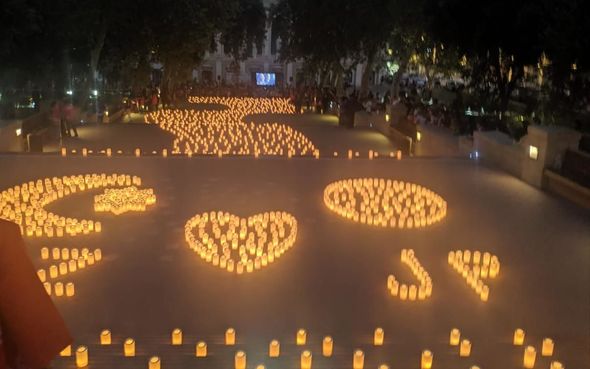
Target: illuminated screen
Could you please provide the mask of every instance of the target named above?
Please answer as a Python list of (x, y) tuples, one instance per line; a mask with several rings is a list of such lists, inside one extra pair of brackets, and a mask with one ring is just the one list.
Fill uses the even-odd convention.
[(256, 84), (259, 86), (274, 86), (276, 78), (275, 73), (256, 73)]

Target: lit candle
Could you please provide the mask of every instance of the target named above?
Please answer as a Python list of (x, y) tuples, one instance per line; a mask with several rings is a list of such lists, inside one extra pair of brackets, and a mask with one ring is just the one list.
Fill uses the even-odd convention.
[(39, 269), (37, 272), (38, 277), (41, 282), (45, 282), (46, 280), (46, 271), (43, 269)]
[(53, 260), (59, 260), (61, 256), (61, 250), (58, 248), (53, 248), (52, 251), (52, 256)]
[(173, 330), (171, 336), (172, 345), (182, 345), (183, 338), (182, 334), (182, 330), (178, 328), (177, 328)]
[(296, 344), (300, 346), (306, 344), (306, 332), (304, 329), (300, 329), (297, 331), (296, 338)]
[(400, 288), (399, 289), (399, 295), (401, 300), (406, 300), (408, 295), (408, 288), (406, 284), (401, 284)]
[(562, 363), (557, 361), (554, 361), (550, 363), (550, 369), (564, 369), (564, 367)]
[(61, 253), (61, 258), (64, 260), (68, 260), (70, 256), (69, 249), (65, 248), (62, 248)]
[(514, 333), (513, 344), (519, 346), (523, 345), (525, 337), (525, 333), (523, 329), (517, 328)]
[(278, 340), (272, 340), (269, 345), (269, 357), (279, 357), (280, 353), (280, 344)]
[(79, 346), (76, 351), (76, 366), (79, 368), (86, 367), (88, 364), (88, 350), (86, 346)]
[(431, 369), (433, 364), (433, 354), (432, 352), (428, 350), (424, 350), (422, 353), (421, 358), (421, 369)]
[(229, 328), (226, 330), (225, 337), (225, 344), (228, 345), (235, 345), (236, 337), (236, 333), (234, 329), (233, 328)]
[(201, 341), (199, 341), (196, 345), (196, 357), (206, 357), (207, 355), (207, 345), (205, 342)]
[(64, 275), (68, 273), (68, 264), (65, 262), (61, 262), (59, 265), (59, 273), (60, 275)]
[(63, 296), (64, 292), (64, 288), (63, 283), (59, 282), (56, 282), (54, 286), (54, 292), (57, 297)]
[(381, 328), (379, 327), (375, 329), (374, 334), (374, 344), (375, 346), (379, 346), (383, 345), (384, 339), (384, 330)]
[(471, 343), (469, 340), (465, 339), (464, 338), (461, 342), (460, 347), (460, 353), (459, 353), (461, 357), (466, 357), (470, 356), (471, 350)]
[(51, 295), (52, 291), (52, 288), (51, 283), (47, 282), (44, 282), (43, 285), (47, 294), (50, 295)]
[(101, 249), (97, 249), (94, 251), (94, 255), (95, 261), (97, 261), (98, 262), (102, 260), (102, 253)]
[(47, 260), (49, 257), (49, 249), (47, 247), (43, 247), (41, 250), (41, 257), (43, 260)]
[(127, 357), (134, 357), (135, 355), (135, 343), (134, 339), (130, 338), (127, 338), (124, 342), (124, 356)]
[(72, 282), (68, 282), (66, 285), (66, 295), (67, 297), (71, 297), (74, 296), (75, 292), (75, 288), (73, 283)]
[(65, 357), (70, 357), (72, 354), (72, 349), (71, 345), (67, 345), (60, 353), (60, 356)]
[(456, 328), (453, 328), (450, 333), (450, 337), (449, 342), (451, 346), (455, 346), (459, 345), (460, 339), (461, 333), (460, 335), (460, 330)]
[(524, 353), (523, 364), (525, 368), (530, 369), (534, 367), (536, 358), (536, 351), (534, 347), (532, 346), (527, 346), (524, 351)]
[(235, 355), (234, 361), (235, 367), (235, 369), (245, 369), (246, 367), (247, 358), (245, 352), (241, 351), (238, 351)]
[(75, 272), (77, 269), (77, 261), (73, 259), (72, 259), (68, 261), (68, 269), (70, 273)]
[(322, 353), (324, 357), (330, 357), (332, 356), (333, 348), (333, 341), (332, 337), (328, 336), (327, 336), (325, 337), (324, 337), (322, 345)]
[(310, 351), (306, 350), (302, 352), (300, 359), (301, 369), (311, 369), (312, 365), (312, 355)]
[(103, 330), (100, 335), (100, 344), (103, 345), (109, 345), (112, 343), (111, 334), (110, 330)]
[(150, 358), (148, 366), (148, 369), (160, 369), (161, 361), (159, 357), (155, 356)]
[(353, 355), (353, 369), (363, 369), (364, 365), (364, 355), (363, 351), (356, 349)]
[(542, 344), (542, 351), (541, 355), (544, 356), (552, 356), (553, 354), (554, 347), (554, 343), (552, 339), (550, 338), (544, 338)]

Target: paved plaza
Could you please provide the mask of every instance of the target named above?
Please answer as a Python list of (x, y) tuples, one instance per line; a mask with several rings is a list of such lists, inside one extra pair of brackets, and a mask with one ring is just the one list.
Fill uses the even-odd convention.
[[(47, 205), (48, 211), (68, 217), (101, 221), (102, 232), (63, 238), (27, 237), (30, 254), (38, 268), (47, 268), (51, 262), (40, 258), (41, 247), (102, 249), (102, 262), (61, 279), (75, 282), (76, 290), (74, 297), (53, 297), (75, 338), (74, 347), (88, 345), (90, 369), (145, 368), (150, 356), (160, 356), (163, 368), (231, 368), (236, 350), (246, 351), (248, 369), (261, 364), (270, 369), (299, 368), (300, 353), (306, 348), (313, 353), (313, 368), (351, 368), (354, 348), (365, 352), (365, 369), (387, 364), (391, 368), (419, 368), (422, 349), (434, 352), (434, 368), (522, 368), (523, 347), (511, 344), (516, 327), (526, 330), (525, 344), (537, 347), (537, 368), (548, 368), (550, 360), (559, 360), (569, 368), (590, 368), (590, 291), (590, 213), (551, 196), (516, 179), (467, 159), (367, 158), (368, 149), (386, 153), (396, 149), (387, 139), (369, 128), (349, 130), (338, 127), (333, 117), (311, 115), (274, 117), (303, 132), (323, 154), (320, 158), (159, 156), (134, 157), (130, 151), (139, 146), (146, 152), (170, 147), (171, 136), (153, 125), (122, 125), (82, 128), (80, 141), (70, 140), (70, 148), (125, 149), (127, 156), (0, 155), (0, 190), (37, 179), (83, 174), (116, 173), (142, 177), (141, 188), (152, 188), (158, 201), (143, 211), (118, 215), (94, 211), (93, 200), (102, 190), (83, 191)], [(298, 223), (295, 244), (269, 266), (240, 275), (213, 266), (190, 249), (185, 239), (185, 223), (194, 215), (214, 211), (224, 211), (244, 218), (259, 213), (277, 211), (290, 213)], [(327, 184), (349, 178), (381, 178), (415, 183), (440, 195), (447, 205), (447, 215), (435, 224), (413, 229), (374, 226), (346, 219), (326, 208), (323, 197)], [(497, 278), (488, 280), (490, 300), (483, 302), (447, 261), (449, 251), (470, 249), (496, 254), (502, 267)], [(424, 300), (402, 301), (387, 290), (387, 277), (391, 274), (405, 284), (415, 283), (409, 268), (400, 261), (401, 249), (412, 249), (432, 280), (432, 296)], [(472, 344), (471, 356), (461, 359), (458, 348), (449, 345), (449, 331), (457, 327)], [(553, 358), (541, 357), (541, 340), (549, 336), (556, 342)], [(329, 358), (322, 356), (322, 338), (328, 335), (334, 337), (334, 355)], [(128, 336), (136, 340), (136, 357), (123, 357), (123, 342)], [(175, 327), (183, 330), (185, 342), (179, 347), (170, 345), (170, 333)], [(237, 331), (237, 346), (224, 346), (224, 331), (231, 326)], [(268, 358), (268, 344), (274, 338), (281, 342), (281, 357)], [(204, 340), (208, 346), (208, 358), (195, 358), (195, 342)], [(111, 329), (113, 345), (101, 347), (98, 336), (103, 329)], [(384, 346), (373, 346), (373, 331), (379, 326), (385, 330)], [(73, 356), (56, 359), (54, 368), (75, 368)], [(307, 329), (307, 344), (297, 347), (295, 336), (299, 328)], [(362, 151), (364, 157), (350, 160), (344, 156), (347, 149)]]

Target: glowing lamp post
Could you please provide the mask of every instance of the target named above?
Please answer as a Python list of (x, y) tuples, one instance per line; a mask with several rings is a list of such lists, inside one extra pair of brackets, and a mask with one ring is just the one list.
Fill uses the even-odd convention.
[(272, 340), (269, 345), (269, 357), (273, 358), (275, 357), (279, 357), (280, 353), (280, 344), (278, 340)]
[(324, 357), (330, 357), (332, 356), (333, 348), (333, 341), (332, 337), (328, 336), (327, 336), (323, 338), (322, 347), (322, 353)]
[(78, 368), (82, 368), (88, 366), (88, 350), (86, 346), (81, 346), (77, 348), (76, 353), (76, 365)]
[(312, 355), (310, 351), (306, 350), (302, 352), (300, 359), (300, 363), (301, 369), (311, 369), (312, 365)]
[(532, 346), (527, 346), (524, 351), (524, 355), (523, 362), (524, 368), (530, 369), (534, 367), (536, 359), (536, 351), (534, 347)]
[(195, 353), (196, 357), (206, 357), (207, 355), (207, 345), (205, 342), (201, 341), (200, 341), (196, 344)]
[(246, 369), (246, 364), (247, 360), (245, 352), (241, 351), (239, 351), (235, 354), (234, 361), (235, 369)]

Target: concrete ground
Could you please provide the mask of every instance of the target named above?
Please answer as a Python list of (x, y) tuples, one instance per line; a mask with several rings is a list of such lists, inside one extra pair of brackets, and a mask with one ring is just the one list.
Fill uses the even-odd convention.
[[(434, 368), (522, 368), (523, 347), (511, 346), (514, 328), (525, 328), (527, 344), (534, 345), (540, 354), (542, 337), (553, 337), (556, 346), (553, 359), (537, 357), (536, 368), (548, 368), (550, 360), (561, 360), (567, 368), (590, 368), (590, 213), (549, 195), (505, 174), (493, 171), (467, 160), (429, 159), (379, 160), (248, 158), (65, 157), (52, 155), (0, 156), (0, 185), (2, 189), (36, 178), (73, 174), (115, 172), (139, 175), (158, 197), (157, 204), (145, 213), (110, 216), (92, 211), (93, 190), (53, 203), (48, 209), (60, 214), (102, 220), (102, 234), (58, 239), (28, 239), (28, 246), (37, 266), (47, 265), (39, 260), (40, 247), (102, 247), (105, 261), (70, 277), (77, 287), (76, 297), (55, 299), (74, 335), (77, 345), (89, 345), (90, 369), (145, 368), (150, 355), (161, 355), (163, 368), (232, 368), (234, 352), (241, 348), (247, 352), (248, 369), (262, 363), (269, 369), (299, 368), (299, 355), (304, 348), (313, 352), (313, 369), (351, 368), (354, 348), (365, 350), (365, 368), (375, 368), (384, 362), (391, 368), (419, 368), (421, 349), (434, 351)], [(232, 275), (206, 263), (188, 249), (183, 232), (184, 223), (195, 214), (212, 210), (226, 210), (241, 216), (272, 210), (287, 210), (299, 220), (299, 231), (295, 246), (272, 266), (249, 275)], [(322, 202), (323, 189), (329, 182), (352, 177), (379, 177), (411, 181), (436, 191), (448, 201), (448, 216), (441, 222), (425, 229), (405, 230), (372, 227), (350, 222), (329, 211)], [(499, 278), (490, 282), (490, 301), (483, 304), (447, 262), (447, 251), (466, 248), (497, 253), (502, 264)], [(392, 273), (404, 282), (412, 282), (410, 271), (399, 261), (401, 248), (412, 248), (434, 281), (433, 298), (422, 302), (403, 302), (388, 295), (385, 278)], [(310, 131), (320, 149), (347, 145), (348, 130), (330, 137), (326, 132), (339, 131), (328, 121), (323, 133)], [(449, 330), (455, 326), (473, 343), (471, 358), (459, 358), (458, 349), (448, 346)], [(123, 358), (122, 343), (127, 336), (137, 341), (137, 358)], [(335, 343), (333, 358), (321, 357), (321, 338), (331, 334)], [(196, 340), (207, 341), (210, 357), (201, 360), (193, 357)], [(231, 326), (237, 329), (237, 347), (223, 346), (223, 332)], [(185, 345), (170, 347), (170, 333), (176, 326), (184, 330)], [(385, 329), (385, 346), (372, 347), (372, 332), (378, 325)], [(102, 347), (98, 344), (100, 330), (107, 328), (112, 330), (114, 346)], [(269, 340), (277, 338), (281, 343), (281, 358), (267, 358)], [(308, 330), (308, 345), (295, 346), (295, 333), (300, 327)], [(74, 368), (74, 358), (57, 358), (54, 368)]]

